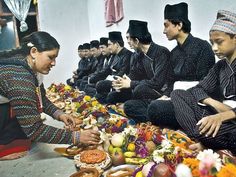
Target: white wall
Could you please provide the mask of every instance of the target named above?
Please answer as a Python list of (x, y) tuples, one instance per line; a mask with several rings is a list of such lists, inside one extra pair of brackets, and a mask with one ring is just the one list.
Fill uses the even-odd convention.
[(39, 12), (39, 22), (40, 30), (46, 31), (56, 38), (61, 46), (58, 58), (55, 60), (57, 61), (56, 66), (51, 71), (44, 79), (45, 87), (47, 87), (53, 82), (58, 83), (62, 82), (65, 83), (66, 79), (72, 76), (72, 71), (77, 69), (78, 59), (77, 49), (79, 44), (83, 43), (89, 39), (90, 39), (90, 34), (88, 20), (88, 15), (87, 0), (68, 0), (64, 1), (58, 0), (39, 0), (38, 4)]
[[(148, 21), (148, 26), (155, 42), (168, 48), (171, 49), (176, 45), (175, 41), (169, 42), (163, 33), (163, 20), (164, 8), (166, 4), (175, 4), (183, 1), (175, 0), (170, 0), (166, 1), (162, 0), (123, 0), (124, 12), (124, 18), (121, 22), (110, 27), (105, 27), (104, 10), (104, 0), (69, 0), (65, 1), (53, 0), (39, 0), (39, 20), (41, 29), (48, 31), (57, 38), (61, 45), (61, 49), (60, 54), (57, 60), (57, 65), (45, 79), (46, 86), (53, 82), (65, 82), (66, 79), (71, 76), (71, 71), (77, 67), (77, 48), (78, 44), (91, 41), (89, 40), (99, 39), (100, 37), (107, 36), (109, 31), (120, 30), (123, 34), (125, 45), (128, 48), (125, 38), (125, 34), (128, 27), (129, 20), (134, 19)], [(216, 17), (217, 11), (220, 9), (229, 10), (236, 13), (236, 0), (185, 0), (189, 5), (189, 18), (192, 23), (192, 34), (197, 37), (208, 40), (208, 33)]]
[[(124, 12), (124, 18), (121, 22), (110, 27), (105, 27), (104, 12), (104, 0), (88, 0), (89, 20), (90, 29), (92, 38), (98, 38), (103, 35), (107, 35), (108, 31), (118, 30), (122, 32), (124, 38), (128, 27), (129, 20), (134, 19), (148, 21), (149, 30), (153, 37), (154, 41), (171, 49), (176, 45), (175, 41), (170, 42), (166, 38), (163, 32), (164, 7), (168, 4), (174, 4), (182, 2), (187, 2), (189, 6), (189, 18), (192, 23), (192, 31), (191, 31), (194, 36), (202, 38), (208, 40), (208, 33), (216, 17), (217, 11), (220, 9), (229, 10), (236, 13), (236, 1), (234, 0), (176, 0), (170, 0), (166, 1), (162, 0), (123, 0)], [(96, 10), (96, 14), (92, 12)]]

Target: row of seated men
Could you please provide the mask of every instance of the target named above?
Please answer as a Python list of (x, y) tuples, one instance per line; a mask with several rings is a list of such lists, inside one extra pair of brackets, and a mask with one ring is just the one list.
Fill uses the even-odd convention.
[(209, 70), (215, 63), (215, 57), (210, 45), (207, 41), (194, 37), (190, 34), (191, 27), (186, 22), (179, 33), (179, 36), (170, 36), (166, 26), (164, 32), (169, 40), (176, 40), (178, 44), (171, 52), (165, 47), (157, 44), (153, 42), (152, 37), (148, 30), (147, 22), (135, 20), (130, 20), (128, 29), (126, 35), (127, 41), (131, 49), (134, 49), (135, 53), (130, 51), (124, 47), (124, 41), (121, 32), (117, 31), (108, 32), (108, 38), (104, 37), (79, 46), (78, 51), (81, 60), (79, 61), (78, 68), (74, 73), (73, 77), (67, 80), (67, 84), (77, 88), (82, 91), (91, 96), (95, 96), (101, 103), (114, 104), (120, 102), (124, 102), (131, 99), (135, 100), (139, 99), (154, 100), (163, 96), (169, 97), (170, 94), (174, 87), (174, 82), (177, 86), (180, 81), (187, 81), (194, 84), (205, 77)]
[[(186, 89), (195, 85), (206, 76), (215, 63), (215, 56), (210, 44), (206, 41), (193, 36), (191, 33), (191, 23), (188, 18), (188, 11), (186, 2), (175, 5), (166, 7), (164, 14), (164, 33), (169, 41), (176, 40), (177, 44), (175, 48), (170, 51), (165, 47), (155, 43), (148, 29), (148, 23), (144, 21), (130, 20), (128, 29), (126, 33), (127, 43), (134, 52), (130, 51), (124, 47), (124, 42), (121, 32), (117, 31), (108, 32), (108, 38), (103, 37), (98, 41), (91, 41), (91, 43), (86, 43), (79, 47), (79, 54), (81, 58), (77, 71), (73, 79), (68, 79), (67, 83), (82, 90), (88, 95), (96, 97), (99, 102), (105, 104), (109, 104), (124, 103), (124, 110), (127, 116), (133, 118), (137, 122), (144, 122), (149, 121), (152, 117), (159, 122), (152, 122), (158, 125), (171, 125), (171, 128), (179, 128), (179, 123), (170, 118), (175, 116), (173, 105), (170, 100), (170, 94), (175, 89)], [(147, 115), (148, 106), (150, 108), (149, 115)]]
[[(78, 69), (74, 73), (73, 77), (67, 80), (67, 84), (82, 91), (85, 91), (86, 94), (92, 96), (99, 96), (103, 97), (104, 88), (108, 94), (112, 87), (111, 82), (114, 78), (113, 76), (122, 76), (125, 74), (129, 74), (130, 66), (130, 61), (132, 52), (125, 48), (123, 39), (120, 32), (115, 31), (109, 33), (109, 39), (105, 37), (100, 38), (100, 41), (96, 40), (91, 41), (90, 44), (86, 43), (78, 47), (78, 52), (81, 59), (78, 65)], [(103, 91), (99, 94), (96, 94), (99, 88)], [(98, 82), (102, 87), (96, 87)]]
[[(98, 50), (105, 59), (101, 63), (101, 68), (93, 72), (89, 72), (84, 76), (80, 77), (79, 75), (82, 69), (77, 70), (77, 78), (74, 83), (78, 88), (95, 97), (102, 103), (114, 104), (120, 102), (124, 102), (124, 111), (128, 118), (134, 119), (137, 123), (150, 121), (155, 125), (183, 130), (190, 138), (194, 139), (197, 143), (188, 147), (195, 151), (200, 150), (203, 146), (215, 150), (228, 149), (236, 156), (236, 150), (235, 111), (236, 107), (235, 70), (236, 63), (235, 54), (236, 14), (222, 10), (218, 12), (216, 21), (210, 30), (210, 40), (212, 44), (212, 48), (207, 41), (194, 37), (191, 33), (191, 23), (188, 18), (188, 7), (186, 3), (180, 3), (173, 5), (166, 5), (164, 12), (164, 33), (168, 40), (177, 40), (177, 45), (173, 50), (169, 51), (166, 47), (158, 45), (153, 41), (146, 22), (144, 21), (130, 20), (128, 29), (126, 33), (127, 42), (134, 51), (133, 53), (123, 47), (124, 43), (120, 32), (114, 31), (109, 33), (108, 38), (101, 38), (96, 48), (91, 41), (90, 48), (88, 43), (83, 45), (83, 55), (81, 62), (86, 58), (88, 65), (94, 66), (92, 61), (86, 53), (90, 51)], [(214, 52), (221, 60), (215, 64)], [(95, 58), (95, 52), (91, 52)], [(229, 101), (227, 104), (222, 101)], [(177, 88), (181, 90), (174, 90)]]

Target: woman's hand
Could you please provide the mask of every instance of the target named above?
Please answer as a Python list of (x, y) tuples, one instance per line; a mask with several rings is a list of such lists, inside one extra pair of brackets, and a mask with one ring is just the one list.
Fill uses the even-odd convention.
[(205, 134), (206, 137), (212, 135), (212, 137), (215, 137), (219, 130), (221, 125), (222, 125), (223, 119), (222, 121), (222, 116), (219, 114), (214, 114), (216, 115), (212, 115), (204, 117), (199, 121), (198, 122), (196, 125), (200, 126), (199, 127), (200, 134)]
[(87, 144), (91, 144), (95, 145), (99, 144), (100, 140), (100, 134), (99, 132), (95, 130), (89, 129), (90, 130), (86, 130), (80, 131), (80, 143)]
[(71, 116), (67, 114), (62, 114), (59, 116), (59, 120), (65, 123), (65, 128), (70, 130), (71, 129), (75, 128), (76, 127), (76, 123), (75, 119)]

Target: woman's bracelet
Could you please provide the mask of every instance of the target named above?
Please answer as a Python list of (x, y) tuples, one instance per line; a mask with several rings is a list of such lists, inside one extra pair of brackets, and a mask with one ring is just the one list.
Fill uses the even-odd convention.
[(74, 145), (78, 145), (80, 142), (80, 133), (78, 131), (74, 131), (73, 134), (73, 143)]
[(54, 118), (60, 121), (59, 117), (63, 114), (65, 114), (62, 110), (58, 110), (54, 112), (53, 115)]

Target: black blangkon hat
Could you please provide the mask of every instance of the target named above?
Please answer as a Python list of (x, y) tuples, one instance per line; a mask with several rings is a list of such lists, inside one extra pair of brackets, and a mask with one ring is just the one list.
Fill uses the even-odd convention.
[(90, 42), (90, 48), (99, 48), (99, 41), (98, 40), (94, 40)]
[(90, 49), (90, 44), (88, 43), (84, 43), (83, 45), (83, 49)]
[(168, 4), (165, 6), (164, 15), (164, 19), (173, 20), (177, 20), (187, 23), (185, 24), (189, 24), (190, 22), (188, 18), (188, 4), (184, 2), (183, 2), (176, 4), (172, 5)]
[(104, 37), (101, 37), (100, 40), (100, 44), (98, 45), (104, 45), (108, 46), (108, 38)]
[(111, 41), (123, 41), (123, 39), (121, 33), (122, 32), (116, 31), (111, 31), (113, 32), (109, 32), (109, 37), (107, 38)]
[(130, 20), (129, 23), (129, 27), (127, 32), (131, 35), (129, 36), (133, 36), (139, 38), (143, 38), (141, 37), (148, 35), (146, 34), (150, 34), (149, 33), (147, 26), (148, 23), (144, 21), (132, 20)]
[(82, 50), (83, 49), (83, 45), (79, 45), (78, 48), (78, 50)]

